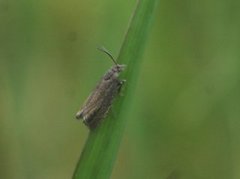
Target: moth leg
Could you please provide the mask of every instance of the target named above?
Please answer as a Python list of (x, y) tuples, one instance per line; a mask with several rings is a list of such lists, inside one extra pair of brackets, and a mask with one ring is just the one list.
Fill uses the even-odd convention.
[(121, 80), (120, 79), (120, 83), (123, 85), (126, 81), (125, 79)]
[(126, 81), (127, 80), (119, 80), (119, 84), (118, 93), (120, 96), (124, 96), (123, 95), (121, 92), (122, 87)]

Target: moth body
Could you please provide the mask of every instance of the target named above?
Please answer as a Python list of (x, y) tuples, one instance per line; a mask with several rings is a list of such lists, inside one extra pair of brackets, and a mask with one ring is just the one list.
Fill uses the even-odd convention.
[(122, 65), (116, 64), (108, 70), (104, 76), (101, 79), (82, 107), (78, 113), (77, 111), (76, 118), (79, 119), (83, 119), (83, 122), (91, 129), (95, 128), (98, 124), (100, 120), (104, 118), (107, 114), (111, 106), (113, 101), (117, 95), (118, 95), (123, 84), (125, 80), (120, 80), (118, 77), (120, 73), (120, 72), (124, 70), (125, 65)]

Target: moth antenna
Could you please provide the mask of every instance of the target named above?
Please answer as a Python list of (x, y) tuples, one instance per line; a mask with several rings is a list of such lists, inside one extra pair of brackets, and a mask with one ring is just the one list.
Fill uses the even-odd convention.
[(115, 65), (119, 65), (118, 64), (111, 54), (107, 49), (103, 47), (96, 48), (99, 50), (102, 52), (103, 52), (109, 56), (114, 63)]

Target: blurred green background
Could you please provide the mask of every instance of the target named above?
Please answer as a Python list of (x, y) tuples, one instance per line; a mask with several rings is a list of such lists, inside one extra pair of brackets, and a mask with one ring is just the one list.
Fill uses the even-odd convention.
[[(216, 0), (204, 1), (191, 0), (174, 1), (160, 1), (151, 33), (146, 48), (137, 89), (130, 107), (129, 119), (117, 160), (112, 175), (112, 179), (153, 179), (157, 178), (170, 179), (240, 179), (240, 173), (240, 24), (239, 1)], [(135, 1), (87, 1), (65, 0), (61, 1), (1, 0), (0, 5), (0, 178), (7, 179), (67, 179), (71, 177), (88, 134), (88, 129), (80, 122), (74, 119), (75, 114), (98, 80), (113, 63), (105, 56), (96, 50), (97, 46), (105, 45), (116, 57), (123, 40), (129, 18), (135, 5)]]

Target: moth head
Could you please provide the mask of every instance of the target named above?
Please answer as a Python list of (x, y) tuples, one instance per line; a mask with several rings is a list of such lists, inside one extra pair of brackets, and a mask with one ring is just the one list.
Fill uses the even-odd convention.
[(116, 70), (113, 72), (118, 72), (118, 73), (123, 71), (125, 69), (126, 65), (121, 65), (119, 64), (115, 65), (115, 68), (112, 68)]

